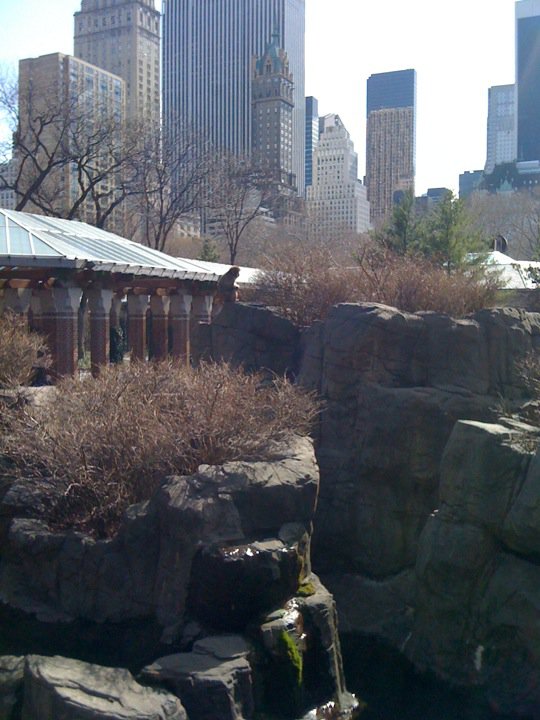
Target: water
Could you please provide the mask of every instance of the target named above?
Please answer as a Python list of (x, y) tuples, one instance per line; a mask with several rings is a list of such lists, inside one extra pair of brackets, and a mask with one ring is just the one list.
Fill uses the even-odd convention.
[(512, 720), (507, 716), (495, 715), (474, 692), (452, 688), (431, 676), (419, 675), (408, 661), (395, 651), (374, 639), (355, 636), (341, 638), (347, 688), (367, 704), (367, 709), (361, 714), (361, 720)]

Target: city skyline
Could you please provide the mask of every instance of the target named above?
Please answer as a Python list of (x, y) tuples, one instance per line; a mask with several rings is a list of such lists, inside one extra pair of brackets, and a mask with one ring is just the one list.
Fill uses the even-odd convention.
[(217, 148), (231, 151), (241, 156), (252, 153), (252, 82), (254, 58), (262, 55), (272, 38), (273, 31), (277, 32), (279, 46), (287, 53), (292, 79), (292, 163), (299, 195), (304, 191), (304, 138), (305, 132), (304, 91), (305, 59), (304, 48), (305, 0), (239, 0), (222, 4), (209, 0), (166, 0), (163, 26), (163, 116), (165, 125), (172, 127), (175, 122), (183, 121), (208, 138)]
[[(473, 3), (457, 0), (445, 11), (428, 0), (411, 0), (406, 4), (393, 0), (384, 3), (362, 4), (352, 8), (349, 0), (335, 0), (330, 6), (322, 0), (306, 0), (306, 94), (318, 98), (320, 115), (337, 112), (349, 130), (359, 156), (359, 173), (362, 178), (365, 171), (366, 80), (373, 73), (414, 68), (418, 76), (417, 159), (417, 194), (425, 193), (428, 187), (447, 186), (457, 191), (459, 175), (463, 171), (483, 168), (486, 158), (486, 129), (489, 86), (513, 83), (515, 79), (514, 0), (498, 0), (496, 8), (491, 0), (477, 0)], [(80, 9), (80, 0), (56, 0), (52, 6), (33, 0), (21, 4), (1, 4), (0, 17), (6, 40), (0, 50), (0, 64), (15, 67), (16, 60), (52, 52), (73, 53), (73, 13)]]

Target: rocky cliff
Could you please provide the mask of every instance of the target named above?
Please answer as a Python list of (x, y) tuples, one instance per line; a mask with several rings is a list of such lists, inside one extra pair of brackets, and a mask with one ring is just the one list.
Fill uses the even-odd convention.
[(345, 690), (333, 598), (311, 571), (310, 540), (318, 493), (319, 475), (311, 440), (293, 437), (287, 445), (276, 447), (269, 461), (231, 462), (218, 467), (202, 466), (194, 476), (167, 478), (149, 502), (130, 507), (117, 537), (99, 541), (78, 532), (50, 532), (46, 517), (55, 499), (52, 485), (18, 481), (6, 489), (0, 506), (0, 587), (2, 631), (0, 648), (0, 718), (31, 720), (108, 720), (133, 719), (247, 720), (264, 711), (282, 718), (297, 718), (320, 707), (327, 718), (351, 718), (358, 705)]
[(510, 308), (487, 310), (461, 321), (433, 313), (406, 314), (382, 305), (337, 305), (325, 321), (301, 331), (255, 307), (228, 305), (213, 325), (202, 329), (199, 341), (201, 352), (214, 357), (294, 375), (303, 385), (320, 393), (325, 403), (316, 439), (321, 485), (313, 542), (314, 566), (336, 597), (342, 632), (380, 638), (408, 656), (419, 669), (428, 669), (450, 682), (479, 689), (495, 711), (540, 718), (540, 579), (537, 575), (540, 544), (538, 533), (537, 461), (531, 462), (536, 443), (534, 429), (497, 421), (520, 404), (526, 392), (515, 362), (540, 346), (540, 315)]

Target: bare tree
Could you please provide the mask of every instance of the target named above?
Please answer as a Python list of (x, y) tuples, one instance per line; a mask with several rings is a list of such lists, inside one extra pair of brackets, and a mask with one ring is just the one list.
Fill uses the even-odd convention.
[(222, 156), (214, 176), (208, 200), (208, 222), (210, 234), (225, 244), (231, 265), (235, 264), (241, 242), (245, 237), (248, 229), (256, 219), (266, 217), (271, 223), (270, 210), (277, 195), (277, 190), (275, 184), (268, 175), (259, 169), (248, 159), (227, 154)]
[(540, 259), (540, 191), (536, 189), (493, 194), (489, 193), (475, 193), (467, 201), (468, 212), (475, 225), (491, 238), (502, 236), (508, 240), (508, 254), (515, 259)]
[(209, 144), (190, 129), (178, 124), (171, 133), (158, 126), (146, 130), (142, 137), (138, 152), (134, 156), (135, 161), (133, 170), (129, 208), (135, 226), (134, 230), (143, 243), (160, 251), (164, 250), (168, 239), (178, 222), (184, 217), (198, 214), (204, 204), (212, 171), (212, 156)]
[[(53, 174), (67, 164), (65, 149), (67, 136), (69, 111), (52, 98), (37, 97), (30, 85), (23, 97), (19, 99), (17, 83), (4, 76), (0, 81), (0, 114), (6, 123), (11, 138), (2, 142), (1, 151), (3, 161), (0, 170), (0, 187), (5, 190), (12, 190), (15, 197), (15, 210), (22, 210), (41, 193)], [(25, 118), (21, 124), (22, 113)], [(49, 189), (49, 196), (54, 193)]]
[(31, 82), (25, 84), (22, 96), (18, 95), (16, 85), (4, 77), (0, 82), (0, 114), (7, 123), (13, 139), (4, 141), (1, 147), (0, 188), (14, 192), (16, 210), (32, 210), (56, 217), (86, 220), (99, 227), (108, 227), (114, 219), (116, 230), (122, 232), (117, 210), (132, 191), (131, 174), (135, 165), (134, 156), (139, 150), (139, 133), (129, 127), (120, 113), (111, 108), (86, 105), (80, 96), (59, 87), (58, 83), (36, 89)]

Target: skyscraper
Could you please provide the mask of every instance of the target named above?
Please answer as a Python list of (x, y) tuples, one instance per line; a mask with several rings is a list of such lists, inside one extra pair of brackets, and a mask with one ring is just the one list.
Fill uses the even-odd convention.
[(540, 161), (540, 7), (540, 0), (520, 0), (516, 5), (516, 75), (517, 97), (517, 161)]
[(515, 84), (489, 87), (488, 97), (487, 144), (487, 152), (485, 170), (486, 174), (492, 173), (496, 165), (516, 160), (516, 114), (515, 107), (516, 89)]
[(219, 149), (225, 149), (240, 155), (250, 154), (252, 145), (252, 60), (262, 55), (274, 32), (278, 33), (281, 45), (287, 55), (294, 85), (293, 94), (293, 167), (299, 194), (304, 194), (304, 68), (305, 0), (228, 0), (224, 3), (213, 0), (164, 0), (163, 53), (163, 89), (164, 121), (170, 127), (182, 122), (202, 133)]
[(313, 150), (317, 147), (319, 136), (319, 126), (318, 101), (313, 95), (305, 98), (305, 182), (306, 188), (312, 184), (313, 170)]
[(252, 156), (256, 166), (267, 172), (274, 181), (284, 189), (295, 189), (295, 177), (293, 171), (293, 157), (292, 134), (294, 103), (293, 98), (293, 80), (286, 52), (280, 46), (279, 36), (274, 33), (262, 56), (253, 62), (252, 95)]
[(158, 122), (160, 117), (160, 14), (155, 8), (155, 0), (81, 0), (81, 10), (74, 14), (74, 55), (79, 58), (121, 77), (127, 84), (127, 117)]
[(474, 171), (465, 171), (459, 175), (459, 199), (465, 199), (478, 189), (484, 178), (484, 171), (480, 170)]
[(366, 177), (366, 181), (371, 211), (371, 220), (374, 225), (380, 224), (392, 209), (394, 194), (398, 191), (410, 190), (414, 193), (416, 115), (416, 72), (411, 69), (371, 75), (367, 83)]
[(312, 184), (306, 188), (308, 211), (313, 220), (314, 233), (325, 236), (334, 232), (350, 231), (356, 233), (364, 232), (369, 229), (369, 205), (367, 201), (366, 189), (358, 179), (358, 159), (352, 141), (339, 116), (335, 114), (330, 114), (321, 119), (321, 132), (318, 144), (313, 153), (313, 173)]
[[(76, 209), (73, 217), (89, 223), (96, 223), (96, 200), (97, 196), (115, 198), (115, 172), (103, 172), (110, 166), (112, 154), (120, 141), (121, 126), (125, 118), (125, 83), (120, 77), (72, 56), (53, 53), (48, 55), (19, 60), (19, 123), (13, 161), (20, 169), (21, 179), (19, 190), (22, 194), (36, 182), (36, 168), (42, 164), (50, 170), (39, 187), (39, 195), (46, 206), (52, 207), (62, 216)], [(109, 226), (113, 229), (121, 227), (123, 212), (120, 206), (111, 215)], [(24, 209), (43, 213), (43, 205), (30, 205)], [(81, 156), (80, 147), (84, 147), (85, 165), (76, 165)], [(30, 157), (28, 148), (35, 148)]]

